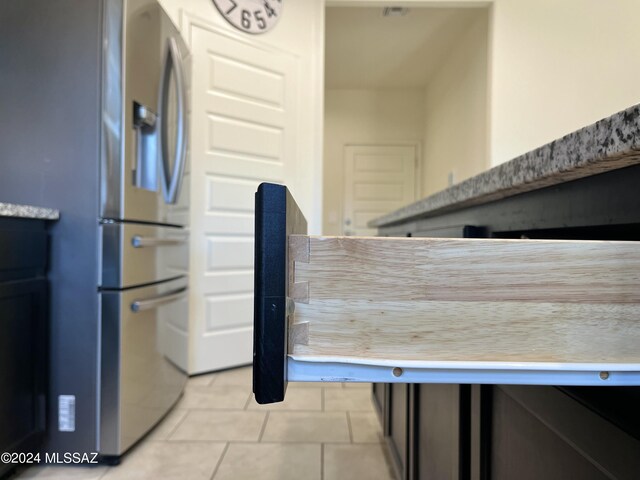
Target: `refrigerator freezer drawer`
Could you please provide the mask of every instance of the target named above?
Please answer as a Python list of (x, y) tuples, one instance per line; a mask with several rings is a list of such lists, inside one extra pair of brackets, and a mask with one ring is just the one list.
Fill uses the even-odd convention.
[(188, 232), (184, 228), (130, 223), (109, 223), (102, 225), (103, 235), (103, 253), (102, 288), (122, 288), (152, 283), (178, 277), (188, 272)]
[(186, 343), (186, 326), (188, 310), (186, 277), (147, 287), (102, 293), (101, 405), (100, 418), (100, 454), (105, 455), (120, 455), (138, 440), (163, 417), (180, 396), (186, 381), (186, 374), (167, 358), (175, 354), (171, 344), (176, 342), (175, 332), (182, 332)]

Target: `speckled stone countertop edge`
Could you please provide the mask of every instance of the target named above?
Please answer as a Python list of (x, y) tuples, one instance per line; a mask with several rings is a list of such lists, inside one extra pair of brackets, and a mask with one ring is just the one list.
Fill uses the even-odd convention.
[(58, 220), (60, 216), (60, 212), (57, 210), (48, 208), (24, 205), (20, 205), (0, 202), (0, 218), (4, 217), (15, 218), (35, 219), (52, 220)]
[(383, 227), (431, 216), (455, 209), (484, 203), (509, 197), (514, 195), (640, 163), (640, 105), (636, 105), (536, 149), (457, 184), (369, 222), (368, 226), (372, 228)]

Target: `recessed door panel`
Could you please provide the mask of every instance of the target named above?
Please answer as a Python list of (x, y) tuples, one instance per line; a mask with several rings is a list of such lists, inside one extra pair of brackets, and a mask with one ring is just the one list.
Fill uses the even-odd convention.
[(345, 235), (375, 235), (376, 230), (368, 227), (367, 222), (415, 200), (416, 182), (416, 147), (412, 145), (361, 145), (345, 147), (345, 173), (344, 196), (343, 231)]

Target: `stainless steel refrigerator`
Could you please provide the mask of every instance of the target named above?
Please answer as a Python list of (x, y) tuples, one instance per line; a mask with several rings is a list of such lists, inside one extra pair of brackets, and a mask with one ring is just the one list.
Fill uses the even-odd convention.
[(188, 51), (175, 27), (156, 0), (0, 0), (0, 201), (60, 208), (61, 218), (50, 230), (50, 261), (49, 396), (41, 403), (47, 410), (49, 452), (97, 452), (105, 456), (119, 456), (155, 425), (177, 400), (184, 386), (187, 355), (188, 192), (182, 187), (188, 170)]

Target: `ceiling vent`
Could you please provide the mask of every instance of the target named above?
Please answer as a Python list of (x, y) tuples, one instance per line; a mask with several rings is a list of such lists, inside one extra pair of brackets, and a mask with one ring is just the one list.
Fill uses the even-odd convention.
[(404, 7), (384, 7), (383, 10), (383, 17), (399, 17), (407, 15), (409, 11), (409, 9)]

